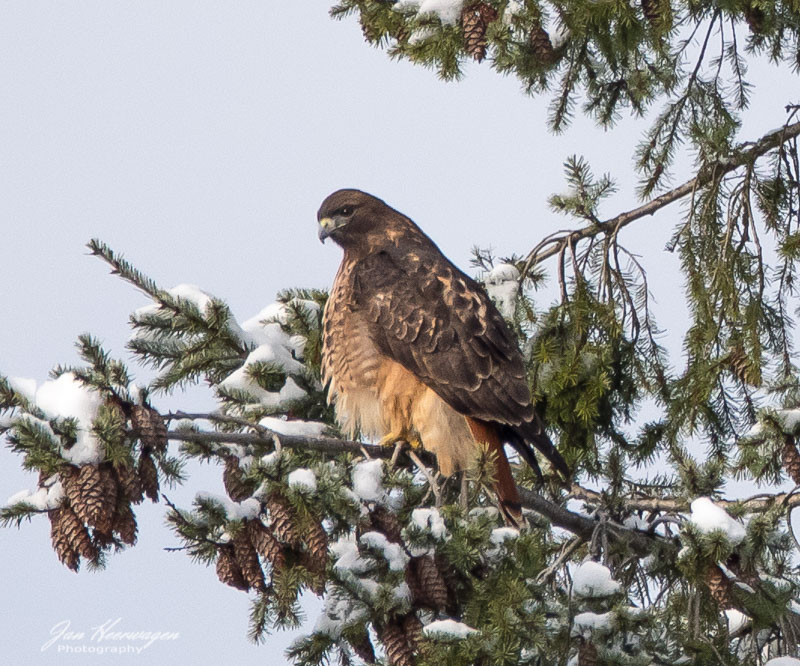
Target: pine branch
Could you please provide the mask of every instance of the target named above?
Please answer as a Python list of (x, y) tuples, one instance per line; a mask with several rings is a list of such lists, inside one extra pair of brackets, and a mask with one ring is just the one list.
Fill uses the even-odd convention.
[(785, 126), (766, 134), (754, 143), (746, 143), (739, 146), (742, 150), (732, 157), (705, 164), (694, 178), (638, 207), (622, 213), (610, 219), (578, 229), (560, 232), (547, 237), (529, 252), (524, 261), (524, 266), (520, 276), (521, 283), (532, 268), (543, 261), (564, 251), (567, 246), (572, 246), (579, 241), (602, 234), (616, 233), (622, 228), (641, 218), (652, 215), (662, 208), (696, 191), (711, 182), (745, 165), (750, 164), (776, 147), (800, 135), (800, 121)]
[[(714, 499), (714, 503), (727, 510), (736, 508), (737, 512), (752, 513), (762, 513), (779, 506), (789, 509), (800, 506), (800, 493), (793, 491), (772, 494), (764, 493), (741, 499)], [(625, 498), (615, 497), (614, 501), (619, 503), (626, 509), (632, 511), (652, 511), (674, 513), (689, 512), (692, 499), (681, 497), (637, 497)], [(574, 484), (569, 493), (570, 498), (600, 505), (606, 504), (606, 499), (602, 493)]]
[[(248, 423), (248, 427), (256, 427), (259, 431), (251, 433), (204, 432), (198, 431), (184, 432), (171, 430), (168, 434), (169, 439), (178, 441), (199, 442), (207, 444), (220, 443), (230, 443), (244, 445), (279, 445), (285, 448), (313, 451), (335, 455), (344, 453), (365, 454), (370, 457), (388, 459), (395, 454), (394, 448), (354, 441), (333, 438), (278, 434), (265, 428)], [(600, 521), (570, 511), (533, 491), (520, 488), (522, 506), (545, 516), (556, 526), (589, 540)], [(654, 540), (666, 540), (659, 536), (618, 526), (609, 527), (638, 553), (645, 555), (649, 553)], [(239, 419), (213, 414), (189, 414), (180, 412), (168, 417), (190, 419), (241, 423)], [(430, 454), (418, 452), (417, 457), (433, 462)]]

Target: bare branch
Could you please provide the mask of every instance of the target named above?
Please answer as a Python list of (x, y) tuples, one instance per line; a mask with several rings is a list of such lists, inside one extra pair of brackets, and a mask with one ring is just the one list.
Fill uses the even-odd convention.
[[(733, 508), (742, 509), (748, 513), (759, 513), (764, 512), (779, 505), (789, 508), (800, 506), (800, 494), (791, 491), (773, 494), (761, 494), (741, 499), (713, 499), (714, 503), (725, 509)], [(630, 498), (615, 498), (615, 502), (621, 502), (624, 507), (633, 511), (680, 513), (689, 511), (691, 500), (686, 498), (628, 497)], [(605, 503), (605, 498), (601, 493), (573, 484), (569, 494), (570, 498), (601, 505)]]
[(745, 143), (739, 147), (744, 149), (733, 157), (706, 164), (694, 178), (638, 207), (620, 214), (606, 221), (589, 225), (580, 229), (562, 232), (547, 238), (547, 249), (542, 249), (542, 243), (528, 253), (520, 277), (520, 283), (524, 280), (531, 268), (548, 258), (563, 253), (566, 247), (584, 239), (604, 233), (618, 232), (622, 228), (639, 219), (653, 214), (667, 205), (680, 199), (712, 181), (742, 166), (753, 163), (757, 159), (776, 147), (800, 134), (800, 121), (785, 126), (768, 133), (754, 143)]

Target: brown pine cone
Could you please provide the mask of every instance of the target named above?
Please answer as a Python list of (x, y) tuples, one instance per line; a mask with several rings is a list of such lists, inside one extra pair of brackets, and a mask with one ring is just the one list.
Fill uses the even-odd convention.
[(729, 353), (727, 357), (728, 364), (732, 372), (737, 379), (743, 383), (754, 385), (759, 381), (757, 369), (748, 356), (743, 346), (737, 344)]
[(529, 36), (529, 41), (531, 48), (541, 63), (545, 64), (551, 64), (555, 62), (556, 58), (556, 53), (548, 33), (547, 33), (538, 20), (532, 29)]
[(102, 519), (96, 527), (100, 531), (107, 533), (111, 532), (116, 519), (117, 507), (120, 494), (120, 488), (111, 463), (106, 462), (100, 465), (100, 471), (102, 478), (102, 485), (104, 494), (103, 503)]
[(144, 497), (141, 481), (134, 467), (130, 465), (124, 464), (114, 468), (122, 494), (133, 504), (137, 504), (141, 503)]
[(369, 513), (370, 522), (373, 529), (384, 534), (388, 540), (395, 543), (402, 544), (401, 527), (400, 523), (396, 515), (381, 505), (376, 505)]
[(763, 31), (766, 17), (763, 10), (759, 7), (754, 6), (748, 3), (744, 9), (744, 16), (752, 33), (759, 34)]
[(83, 557), (89, 560), (95, 560), (98, 555), (97, 550), (90, 538), (86, 528), (74, 511), (67, 503), (61, 505), (60, 520), (60, 528), (61, 532), (74, 551)]
[(164, 421), (161, 415), (156, 410), (149, 406), (145, 405), (133, 405), (131, 412), (131, 420), (133, 428), (138, 433), (143, 449), (151, 449), (160, 452), (164, 452), (167, 447), (167, 429)]
[(279, 491), (274, 491), (267, 496), (266, 505), (271, 521), (272, 530), (276, 537), (283, 542), (298, 548), (302, 541), (300, 533), (296, 525), (296, 518), (293, 510), (287, 499)]
[(380, 638), (389, 662), (394, 666), (414, 666), (415, 662), (413, 651), (407, 639), (403, 628), (398, 622), (388, 622), (380, 632)]
[(348, 642), (357, 656), (363, 661), (368, 664), (375, 664), (375, 652), (368, 633), (366, 631), (362, 636), (360, 640), (352, 640)]
[(459, 589), (462, 582), (459, 578), (459, 576), (444, 556), (435, 553), (434, 558), (438, 570), (444, 580), (448, 595), (449, 607), (454, 607), (456, 599), (456, 591)]
[(112, 528), (117, 496), (117, 485), (108, 462), (98, 465), (87, 464), (80, 467), (77, 476), (70, 474), (65, 492), (72, 509), (82, 521), (99, 532), (105, 534), (110, 534)]
[(65, 465), (59, 472), (65, 496), (68, 503), (74, 507), (83, 504), (80, 487), (77, 481), (80, 472), (79, 468), (73, 465)]
[(445, 581), (436, 564), (433, 557), (429, 555), (419, 557), (412, 557), (406, 570), (406, 581), (412, 593), (412, 598), (415, 604), (419, 604), (430, 609), (440, 611), (445, 609), (448, 604), (448, 591)]
[(581, 638), (581, 644), (578, 651), (578, 666), (596, 666), (598, 662), (598, 653), (593, 641)]
[(300, 555), (298, 561), (301, 566), (311, 573), (311, 578), (309, 588), (318, 596), (323, 596), (326, 585), (325, 569), (320, 570), (320, 562), (308, 551), (303, 551)]
[(131, 546), (136, 544), (138, 528), (135, 515), (128, 501), (124, 499), (118, 504), (116, 513), (115, 513), (113, 530), (118, 533), (121, 541), (126, 544)]
[(252, 520), (245, 523), (248, 530), (251, 542), (256, 550), (263, 560), (271, 564), (273, 572), (280, 572), (285, 566), (286, 560), (283, 547), (271, 531), (258, 520)]
[(374, 44), (380, 40), (381, 35), (381, 31), (376, 28), (373, 23), (369, 22), (371, 17), (362, 17), (361, 22), (361, 28), (364, 39), (370, 44)]
[(308, 550), (301, 555), (301, 564), (315, 577), (310, 587), (317, 595), (323, 595), (325, 588), (328, 557), (328, 539), (327, 534), (319, 521), (312, 519), (305, 527), (304, 539)]
[(640, 0), (641, 7), (644, 15), (647, 20), (652, 23), (656, 23), (660, 19), (661, 13), (659, 0)]
[(240, 502), (252, 496), (255, 487), (244, 479), (244, 475), (239, 465), (239, 459), (233, 455), (225, 459), (225, 467), (223, 473), (223, 483), (227, 493), (233, 501)]
[(465, 51), (480, 63), (485, 58), (487, 49), (486, 31), (489, 24), (497, 18), (496, 10), (484, 2), (476, 2), (462, 9), (461, 20), (465, 43)]
[(733, 607), (732, 586), (730, 581), (722, 570), (718, 565), (715, 564), (710, 566), (706, 576), (706, 583), (712, 596), (721, 609), (728, 609)]
[(786, 436), (784, 439), (784, 445), (781, 453), (783, 466), (790, 477), (795, 483), (800, 485), (800, 455), (792, 437)]
[(264, 593), (267, 589), (263, 572), (260, 565), (256, 551), (251, 542), (247, 528), (243, 527), (237, 533), (233, 540), (234, 553), (243, 577), (249, 587)]
[(307, 526), (305, 532), (305, 541), (310, 555), (316, 562), (315, 570), (324, 572), (327, 566), (328, 554), (328, 538), (327, 534), (319, 521), (312, 519)]
[(423, 625), (417, 617), (415, 613), (412, 612), (405, 616), (402, 621), (402, 626), (410, 646), (412, 650), (415, 654), (418, 653), (420, 643), (423, 637)]
[(159, 498), (159, 487), (158, 474), (155, 463), (152, 458), (149, 452), (143, 450), (139, 458), (137, 471), (142, 488), (147, 497), (151, 499), (153, 502), (157, 502)]
[(67, 537), (63, 530), (62, 526), (63, 512), (69, 506), (63, 505), (51, 511), (47, 514), (51, 524), (51, 539), (52, 545), (60, 561), (68, 568), (76, 572), (78, 571), (80, 559), (78, 552), (74, 549), (71, 542)]
[(233, 546), (229, 545), (219, 547), (216, 569), (217, 575), (220, 581), (239, 590), (245, 591), (249, 591), (249, 585), (245, 580), (242, 572), (234, 553)]

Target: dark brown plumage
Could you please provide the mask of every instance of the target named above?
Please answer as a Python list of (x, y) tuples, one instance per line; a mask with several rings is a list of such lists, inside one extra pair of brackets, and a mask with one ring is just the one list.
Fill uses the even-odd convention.
[(539, 450), (565, 477), (570, 473), (547, 436), (531, 401), (523, 359), (512, 332), (482, 287), (452, 264), (412, 221), (377, 198), (357, 190), (339, 190), (328, 197), (319, 209), (320, 239), (330, 238), (345, 250), (325, 311), (323, 343), (323, 379), (329, 386), (329, 398), (336, 406), (337, 419), (346, 431), (381, 437), (388, 443), (399, 438), (418, 443), (435, 452), (444, 475), (467, 466), (475, 454), (476, 441), (488, 443), (498, 452), (498, 483), (514, 487), (501, 444), (509, 441), (530, 464), (538, 469), (532, 446)]

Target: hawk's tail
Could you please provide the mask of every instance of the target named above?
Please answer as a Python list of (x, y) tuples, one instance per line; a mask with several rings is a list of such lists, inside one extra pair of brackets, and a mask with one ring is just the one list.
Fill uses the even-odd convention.
[(533, 421), (526, 422), (516, 427), (506, 426), (509, 444), (510, 442), (521, 456), (537, 473), (541, 478), (541, 472), (533, 449), (538, 450), (551, 464), (556, 471), (568, 482), (571, 477), (571, 471), (565, 460), (557, 450), (547, 435), (538, 418)]
[(476, 441), (487, 444), (490, 450), (496, 454), (496, 473), (495, 492), (506, 522), (515, 527), (520, 528), (523, 524), (522, 509), (519, 495), (504, 448), (504, 442), (496, 426), (467, 417), (467, 422)]

